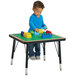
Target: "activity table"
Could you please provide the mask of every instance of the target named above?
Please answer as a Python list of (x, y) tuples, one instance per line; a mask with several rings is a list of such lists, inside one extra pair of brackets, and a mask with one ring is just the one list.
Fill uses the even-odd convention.
[(45, 49), (45, 44), (48, 42), (57, 42), (57, 43), (58, 47), (57, 45), (58, 50), (57, 54), (58, 53), (59, 60), (60, 70), (62, 70), (61, 65), (62, 64), (61, 57), (61, 41), (67, 40), (66, 39), (66, 38), (53, 34), (52, 34), (51, 38), (43, 38), (45, 39), (41, 38), (41, 34), (39, 34), (39, 36), (32, 35), (32, 38), (26, 38), (20, 35), (22, 34), (18, 33), (16, 34), (9, 34), (9, 37), (13, 38), (13, 45), (12, 49), (11, 62), (11, 66), (13, 63), (13, 59), (16, 46), (16, 41), (20, 42), (25, 45), (26, 43), (26, 54), (25, 67), (25, 73), (27, 76), (28, 66), (28, 47), (30, 43), (43, 43), (43, 49), (44, 61), (45, 59), (45, 54), (46, 56)]

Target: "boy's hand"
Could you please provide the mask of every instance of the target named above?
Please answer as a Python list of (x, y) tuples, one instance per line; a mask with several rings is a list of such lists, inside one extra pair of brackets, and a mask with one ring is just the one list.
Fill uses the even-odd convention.
[(35, 28), (35, 31), (38, 32), (39, 32), (39, 29)]

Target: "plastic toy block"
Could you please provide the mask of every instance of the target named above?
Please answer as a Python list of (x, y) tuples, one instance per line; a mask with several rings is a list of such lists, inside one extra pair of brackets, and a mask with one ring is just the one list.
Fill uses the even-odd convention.
[(31, 38), (31, 36), (32, 38), (31, 33), (21, 31), (21, 36), (28, 38)]
[(52, 32), (47, 30), (46, 33), (50, 33), (52, 36)]
[(48, 26), (44, 26), (43, 28), (42, 26), (42, 29), (46, 29), (47, 27)]
[(43, 35), (42, 33), (42, 38), (51, 38), (51, 34), (49, 33), (46, 34), (45, 32)]
[(24, 32), (22, 30), (21, 32), (21, 36), (23, 36)]
[(30, 31), (31, 34), (34, 34), (34, 31)]
[(43, 30), (41, 29), (39, 29), (39, 33), (43, 33)]
[(34, 35), (39, 35), (39, 32), (36, 32), (35, 30)]
[(32, 33), (24, 32), (23, 36), (27, 38), (31, 38), (32, 37), (31, 34)]
[(31, 35), (27, 35), (26, 38), (31, 38)]

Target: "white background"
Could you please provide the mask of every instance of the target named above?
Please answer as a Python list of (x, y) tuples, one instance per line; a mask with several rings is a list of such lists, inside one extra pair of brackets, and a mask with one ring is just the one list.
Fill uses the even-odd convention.
[[(54, 43), (46, 43), (46, 61), (43, 61), (43, 51), (41, 46), (41, 60), (34, 60), (36, 61), (29, 60), (28, 69), (28, 76), (76, 76), (76, 26), (76, 0), (40, 0), (44, 3), (45, 7), (45, 8), (42, 13), (44, 20), (45, 24), (47, 25), (49, 30), (58, 35), (62, 36), (66, 38), (66, 41), (62, 41), (61, 43), (62, 57), (62, 71), (59, 70), (59, 60), (57, 55), (56, 52), (55, 48)], [(32, 9), (33, 3), (35, 0), (0, 0), (0, 76), (25, 76), (25, 52), (24, 45), (20, 43), (19, 43), (15, 53), (14, 59), (14, 63), (11, 67), (10, 63), (11, 59), (11, 55), (12, 49), (13, 39), (9, 37), (9, 34), (16, 33), (21, 33), (19, 32), (23, 31), (27, 32), (29, 27), (29, 18), (32, 13), (33, 13)]]

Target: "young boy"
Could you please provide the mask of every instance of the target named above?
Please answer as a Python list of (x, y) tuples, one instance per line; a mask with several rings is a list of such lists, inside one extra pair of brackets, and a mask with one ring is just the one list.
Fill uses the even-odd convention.
[[(29, 25), (30, 27), (28, 32), (33, 31), (39, 32), (39, 28), (40, 29), (45, 26), (46, 26), (44, 23), (43, 18), (41, 14), (44, 8), (44, 4), (40, 1), (36, 1), (35, 3), (34, 1), (33, 8), (32, 9), (34, 13), (30, 16), (29, 23)], [(33, 60), (38, 59), (40, 59), (40, 43), (33, 43), (29, 44), (29, 50), (28, 48), (29, 54), (29, 58)], [(34, 46), (35, 48), (35, 53), (33, 50)]]

